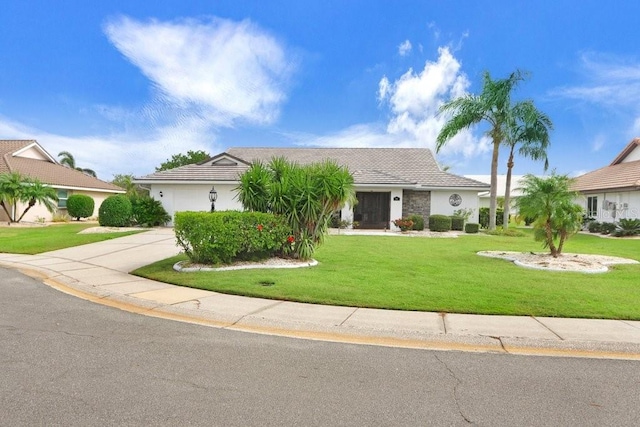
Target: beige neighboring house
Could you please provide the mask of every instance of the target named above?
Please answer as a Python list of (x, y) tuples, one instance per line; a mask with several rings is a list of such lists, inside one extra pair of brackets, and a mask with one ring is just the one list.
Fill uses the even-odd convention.
[[(515, 207), (515, 201), (522, 193), (518, 190), (521, 186), (521, 181), (525, 175), (511, 175), (510, 201), (510, 214), (514, 215), (518, 212)], [(497, 198), (504, 198), (506, 191), (506, 175), (497, 175)], [(479, 193), (479, 207), (484, 208), (490, 208), (490, 191)], [(491, 179), (491, 175), (465, 175), (465, 177), (479, 181), (490, 185)]]
[(581, 202), (587, 214), (598, 221), (603, 222), (614, 222), (623, 218), (635, 219), (640, 218), (640, 138), (634, 138), (609, 165), (577, 177), (572, 189), (581, 193)]
[[(0, 174), (16, 172), (34, 179), (38, 179), (44, 184), (53, 187), (57, 192), (59, 199), (57, 213), (66, 213), (66, 202), (69, 196), (76, 194), (84, 194), (93, 198), (95, 203), (93, 216), (97, 216), (99, 207), (104, 199), (113, 194), (124, 194), (125, 190), (112, 184), (85, 174), (81, 172), (64, 166), (59, 163), (35, 140), (0, 140)], [(54, 216), (43, 206), (38, 204), (30, 209), (21, 221), (28, 222), (34, 222), (41, 217), (50, 222)], [(0, 208), (0, 221), (8, 221), (6, 213)], [(25, 205), (18, 205), (18, 212), (24, 212)]]
[(474, 215), (469, 221), (478, 222), (478, 193), (488, 190), (489, 186), (477, 181), (442, 171), (435, 160), (430, 150), (413, 148), (231, 148), (226, 151), (198, 164), (189, 165), (137, 178), (134, 182), (150, 189), (150, 195), (160, 201), (171, 216), (180, 211), (205, 211), (210, 210), (209, 193), (213, 185), (217, 193), (216, 210), (242, 210), (235, 189), (239, 183), (239, 177), (256, 161), (267, 162), (274, 157), (284, 157), (291, 161), (302, 164), (331, 160), (349, 169), (354, 178), (355, 189), (358, 202), (355, 206), (345, 206), (341, 212), (341, 219), (351, 222), (357, 221), (360, 228), (395, 230), (394, 220), (413, 214), (422, 215), (426, 221), (431, 214), (451, 215), (457, 209), (473, 209)]

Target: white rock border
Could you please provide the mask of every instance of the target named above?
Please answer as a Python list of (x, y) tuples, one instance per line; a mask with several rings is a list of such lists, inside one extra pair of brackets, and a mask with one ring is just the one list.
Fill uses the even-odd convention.
[(312, 267), (318, 265), (317, 261), (313, 259), (309, 261), (289, 260), (278, 258), (272, 258), (261, 262), (241, 262), (234, 265), (219, 267), (213, 267), (204, 265), (200, 265), (192, 267), (182, 267), (182, 263), (186, 263), (189, 261), (181, 261), (174, 264), (173, 269), (179, 272), (221, 271), (227, 271), (249, 269), (288, 269)]
[[(638, 264), (638, 261), (630, 259), (618, 257), (589, 254), (582, 254), (566, 253), (557, 258), (552, 257), (546, 253), (535, 253), (502, 251), (479, 251), (477, 255), (493, 258), (505, 259), (512, 262), (516, 265), (525, 268), (548, 271), (571, 272), (575, 272), (591, 274), (604, 273), (609, 271), (607, 265), (624, 264)], [(581, 264), (573, 262), (579, 259), (584, 262)], [(549, 263), (554, 263), (557, 265), (549, 265)]]

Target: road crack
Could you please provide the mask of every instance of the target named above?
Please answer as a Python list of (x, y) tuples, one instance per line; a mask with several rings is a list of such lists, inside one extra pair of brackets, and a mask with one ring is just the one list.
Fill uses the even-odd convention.
[(469, 424), (473, 424), (469, 417), (464, 413), (459, 397), (458, 393), (459, 387), (463, 382), (458, 378), (454, 372), (438, 355), (439, 354), (434, 354), (434, 356), (445, 368), (449, 373), (449, 374), (456, 382), (456, 383), (453, 389), (453, 398), (459, 413), (465, 422)]

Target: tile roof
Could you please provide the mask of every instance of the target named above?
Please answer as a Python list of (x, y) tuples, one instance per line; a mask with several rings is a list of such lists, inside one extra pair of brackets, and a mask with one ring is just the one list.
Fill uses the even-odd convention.
[(634, 138), (620, 153), (612, 162), (610, 165), (582, 175), (576, 178), (572, 186), (572, 190), (584, 192), (603, 190), (625, 189), (628, 190), (640, 190), (640, 160), (624, 161), (627, 156), (640, 147), (640, 138)]
[[(185, 181), (235, 181), (247, 169), (250, 162), (258, 161), (268, 161), (274, 157), (284, 157), (291, 161), (301, 164), (306, 164), (327, 160), (333, 160), (349, 169), (353, 175), (356, 184), (365, 185), (406, 185), (430, 187), (456, 187), (488, 189), (488, 184), (442, 171), (436, 162), (430, 150), (413, 148), (238, 148), (231, 148), (224, 153), (197, 165), (190, 165), (141, 177), (138, 181), (149, 182), (170, 180)], [(236, 165), (215, 165), (213, 160), (224, 156), (225, 154), (238, 161)]]
[(46, 152), (35, 140), (0, 140), (0, 173), (15, 172), (40, 180), (41, 182), (52, 186), (78, 188), (89, 190), (114, 192), (123, 193), (123, 189), (115, 185), (87, 175), (81, 172), (61, 165), (55, 162), (24, 157), (14, 156), (14, 153), (35, 143), (45, 154)]

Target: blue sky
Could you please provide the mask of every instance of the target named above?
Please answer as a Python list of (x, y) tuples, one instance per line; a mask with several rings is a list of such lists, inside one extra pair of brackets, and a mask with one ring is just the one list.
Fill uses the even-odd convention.
[[(514, 99), (532, 99), (554, 122), (549, 158), (551, 167), (562, 173), (577, 174), (607, 165), (640, 130), (640, 54), (635, 33), (640, 3), (589, 1), (520, 2), (508, 1), (295, 1), (75, 1), (5, 0), (0, 11), (0, 139), (36, 139), (54, 156), (65, 149), (75, 155), (78, 166), (95, 169), (101, 179), (110, 180), (117, 173), (147, 174), (173, 154), (199, 149), (215, 154), (233, 146), (285, 146), (432, 147), (445, 117), (437, 115), (438, 106), (453, 96), (480, 91), (483, 71), (498, 79), (518, 68), (530, 72), (530, 78), (517, 89)], [(438, 161), (459, 174), (489, 174), (490, 157), (489, 143), (482, 126), (457, 136), (438, 156)], [(517, 158), (514, 174), (541, 173), (543, 165)], [(500, 172), (505, 172), (507, 155), (501, 152)]]

